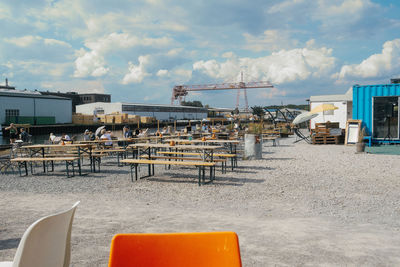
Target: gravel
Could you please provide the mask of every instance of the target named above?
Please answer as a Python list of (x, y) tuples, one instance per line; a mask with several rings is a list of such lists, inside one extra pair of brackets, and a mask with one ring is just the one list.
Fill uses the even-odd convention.
[[(224, 174), (217, 170), (215, 183), (202, 186), (197, 186), (197, 169), (174, 166), (168, 171), (162, 166), (156, 167), (156, 176), (131, 183), (128, 167), (116, 167), (114, 158), (106, 161), (101, 172), (80, 177), (66, 178), (62, 166), (58, 166), (55, 173), (21, 177), (17, 175), (0, 175), (0, 260), (12, 260), (18, 241), (27, 227), (38, 218), (70, 206), (77, 200), (81, 200), (74, 222), (72, 241), (72, 266), (106, 266), (111, 239), (114, 234), (124, 232), (189, 232), (229, 230), (237, 232), (239, 236), (243, 266), (294, 265), (361, 265), (365, 266), (386, 265), (400, 265), (400, 230), (400, 171), (399, 156), (388, 155), (356, 154), (354, 146), (293, 144), (294, 138), (280, 139), (280, 146), (274, 147), (264, 143), (263, 160), (239, 161), (239, 168)], [(146, 168), (142, 167), (141, 172), (146, 173)], [(83, 168), (88, 172), (88, 165)]]

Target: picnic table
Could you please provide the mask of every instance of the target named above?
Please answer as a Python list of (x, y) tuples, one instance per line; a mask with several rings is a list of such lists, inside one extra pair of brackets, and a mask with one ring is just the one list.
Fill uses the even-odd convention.
[[(161, 144), (141, 143), (136, 144), (132, 144), (127, 147), (138, 149), (137, 156), (139, 160), (141, 155), (146, 155), (149, 160), (153, 159), (152, 158), (152, 150), (166, 149), (178, 151), (184, 151), (188, 150), (192, 151), (196, 151), (200, 154), (202, 162), (213, 162), (213, 155), (214, 151), (221, 148), (221, 146), (201, 145), (179, 145), (171, 146), (168, 144)], [(154, 174), (154, 164), (148, 163), (148, 174), (150, 177), (153, 171)], [(212, 176), (212, 166), (210, 169), (210, 176)], [(125, 161), (121, 162), (130, 163)]]
[[(57, 144), (39, 144), (35, 145), (31, 145), (21, 147), (27, 150), (28, 148), (30, 157), (34, 157), (35, 155), (39, 155), (43, 158), (47, 157), (46, 156), (46, 148), (50, 149), (53, 148), (77, 148), (78, 166), (78, 171), (80, 176), (82, 175), (81, 166), (81, 159), (82, 155), (86, 154), (89, 155), (90, 159), (90, 163), (91, 169), (92, 171), (93, 166), (92, 153), (92, 149), (93, 145), (91, 144), (67, 144), (63, 145)], [(44, 160), (43, 161), (43, 169), (45, 173), (46, 171), (46, 164)]]

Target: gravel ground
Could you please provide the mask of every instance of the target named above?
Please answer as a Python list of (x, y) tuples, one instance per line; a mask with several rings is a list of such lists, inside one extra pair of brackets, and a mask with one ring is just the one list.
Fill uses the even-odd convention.
[(391, 266), (400, 265), (400, 171), (399, 156), (386, 155), (356, 154), (354, 146), (332, 145), (313, 146), (302, 143), (293, 144), (293, 137), (280, 140), (280, 146), (271, 148), (270, 143), (264, 145), (263, 160), (239, 161), (239, 168), (226, 174), (216, 173), (216, 182), (199, 188), (197, 184), (197, 170), (175, 166), (168, 170), (156, 166), (156, 176), (130, 183), (129, 167), (117, 167), (108, 162), (102, 168), (102, 172), (82, 177), (66, 178), (60, 165), (54, 175), (39, 175), (24, 177), (16, 175), (0, 175), (0, 261), (12, 259), (21, 236), (28, 226), (38, 218), (69, 207), (77, 200), (81, 201), (75, 216), (72, 237), (72, 266), (106, 266), (112, 236), (117, 233), (140, 232), (189, 232), (229, 230), (237, 232), (239, 236), (243, 266), (313, 266), (317, 265), (330, 266), (354, 265), (359, 266)]

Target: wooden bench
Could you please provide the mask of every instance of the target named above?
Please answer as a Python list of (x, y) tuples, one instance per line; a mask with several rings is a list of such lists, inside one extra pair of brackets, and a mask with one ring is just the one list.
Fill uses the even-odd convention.
[(138, 180), (138, 164), (148, 164), (149, 167), (148, 170), (149, 171), (148, 176), (140, 177), (141, 178), (149, 177), (154, 175), (154, 165), (171, 165), (190, 166), (194, 166), (198, 168), (199, 172), (199, 187), (202, 183), (205, 184), (205, 168), (208, 167), (210, 168), (210, 182), (214, 181), (213, 170), (216, 164), (215, 162), (193, 161), (174, 161), (158, 160), (136, 159), (125, 159), (120, 162), (130, 164), (131, 178), (132, 183), (133, 181), (133, 169), (135, 169), (135, 180)]
[[(27, 177), (28, 173), (27, 163), (40, 162), (51, 162), (52, 166), (52, 171), (54, 171), (54, 161), (65, 161), (66, 163), (66, 167), (67, 177), (69, 178), (75, 176), (74, 163), (74, 161), (80, 159), (77, 157), (49, 157), (41, 158), (37, 157), (33, 157), (31, 158), (15, 158), (10, 160), (11, 162), (15, 162), (19, 164), (18, 165), (20, 176), (22, 176), (21, 169), (21, 167), (24, 167), (26, 175)], [(72, 171), (73, 175), (69, 175), (69, 166), (72, 166)], [(31, 168), (31, 172), (33, 175), (33, 168), (31, 163), (30, 168)]]
[[(192, 157), (186, 157), (180, 156), (182, 157), (174, 156), (153, 156), (153, 154), (150, 158), (151, 159), (155, 159), (174, 160), (178, 160), (185, 161), (183, 160), (196, 161), (200, 161), (204, 160), (202, 158)], [(210, 162), (221, 163), (221, 169), (222, 173), (226, 173), (226, 163), (227, 159), (225, 158), (221, 158), (223, 159), (214, 159), (211, 161), (210, 159), (206, 160), (206, 162)], [(143, 155), (139, 158), (149, 159), (149, 157), (148, 155)]]
[(263, 140), (268, 141), (272, 141), (273, 145), (274, 146), (279, 145), (278, 139), (281, 137), (277, 136), (263, 136), (262, 140), (265, 141)]
[[(230, 158), (231, 160), (231, 167), (233, 171), (234, 167), (237, 167), (237, 154), (223, 153), (213, 153), (213, 156), (223, 158)], [(203, 155), (201, 153), (193, 152), (175, 152), (161, 151), (156, 152), (159, 154), (174, 155), (178, 155), (195, 156), (199, 156)]]

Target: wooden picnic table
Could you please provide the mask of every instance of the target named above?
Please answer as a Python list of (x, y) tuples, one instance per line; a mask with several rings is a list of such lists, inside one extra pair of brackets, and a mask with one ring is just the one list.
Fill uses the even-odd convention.
[[(168, 144), (161, 144), (141, 143), (136, 144), (132, 144), (127, 147), (133, 148), (137, 148), (138, 150), (137, 156), (139, 160), (141, 155), (147, 155), (149, 160), (151, 157), (151, 151), (155, 149), (166, 149), (178, 151), (189, 150), (201, 152), (201, 156), (203, 161), (213, 161), (213, 154), (214, 150), (222, 148), (220, 146), (204, 145), (179, 145), (171, 146)], [(154, 165), (150, 164), (148, 166), (148, 171), (150, 176), (151, 172), (152, 167), (154, 173)], [(143, 152), (140, 150), (143, 149)]]
[[(92, 164), (93, 164), (92, 159), (92, 149), (93, 145), (91, 144), (67, 144), (63, 145), (57, 144), (38, 144), (36, 145), (30, 145), (21, 147), (21, 148), (30, 150), (30, 157), (32, 157), (36, 155), (36, 154), (40, 154), (44, 159), (45, 157), (45, 149), (48, 148), (77, 148), (78, 156), (78, 169), (80, 177), (82, 175), (81, 166), (81, 155), (86, 154), (88, 154), (90, 158), (90, 162), (91, 172), (93, 167)], [(43, 167), (44, 173), (46, 170), (46, 165), (44, 161), (43, 162)]]

